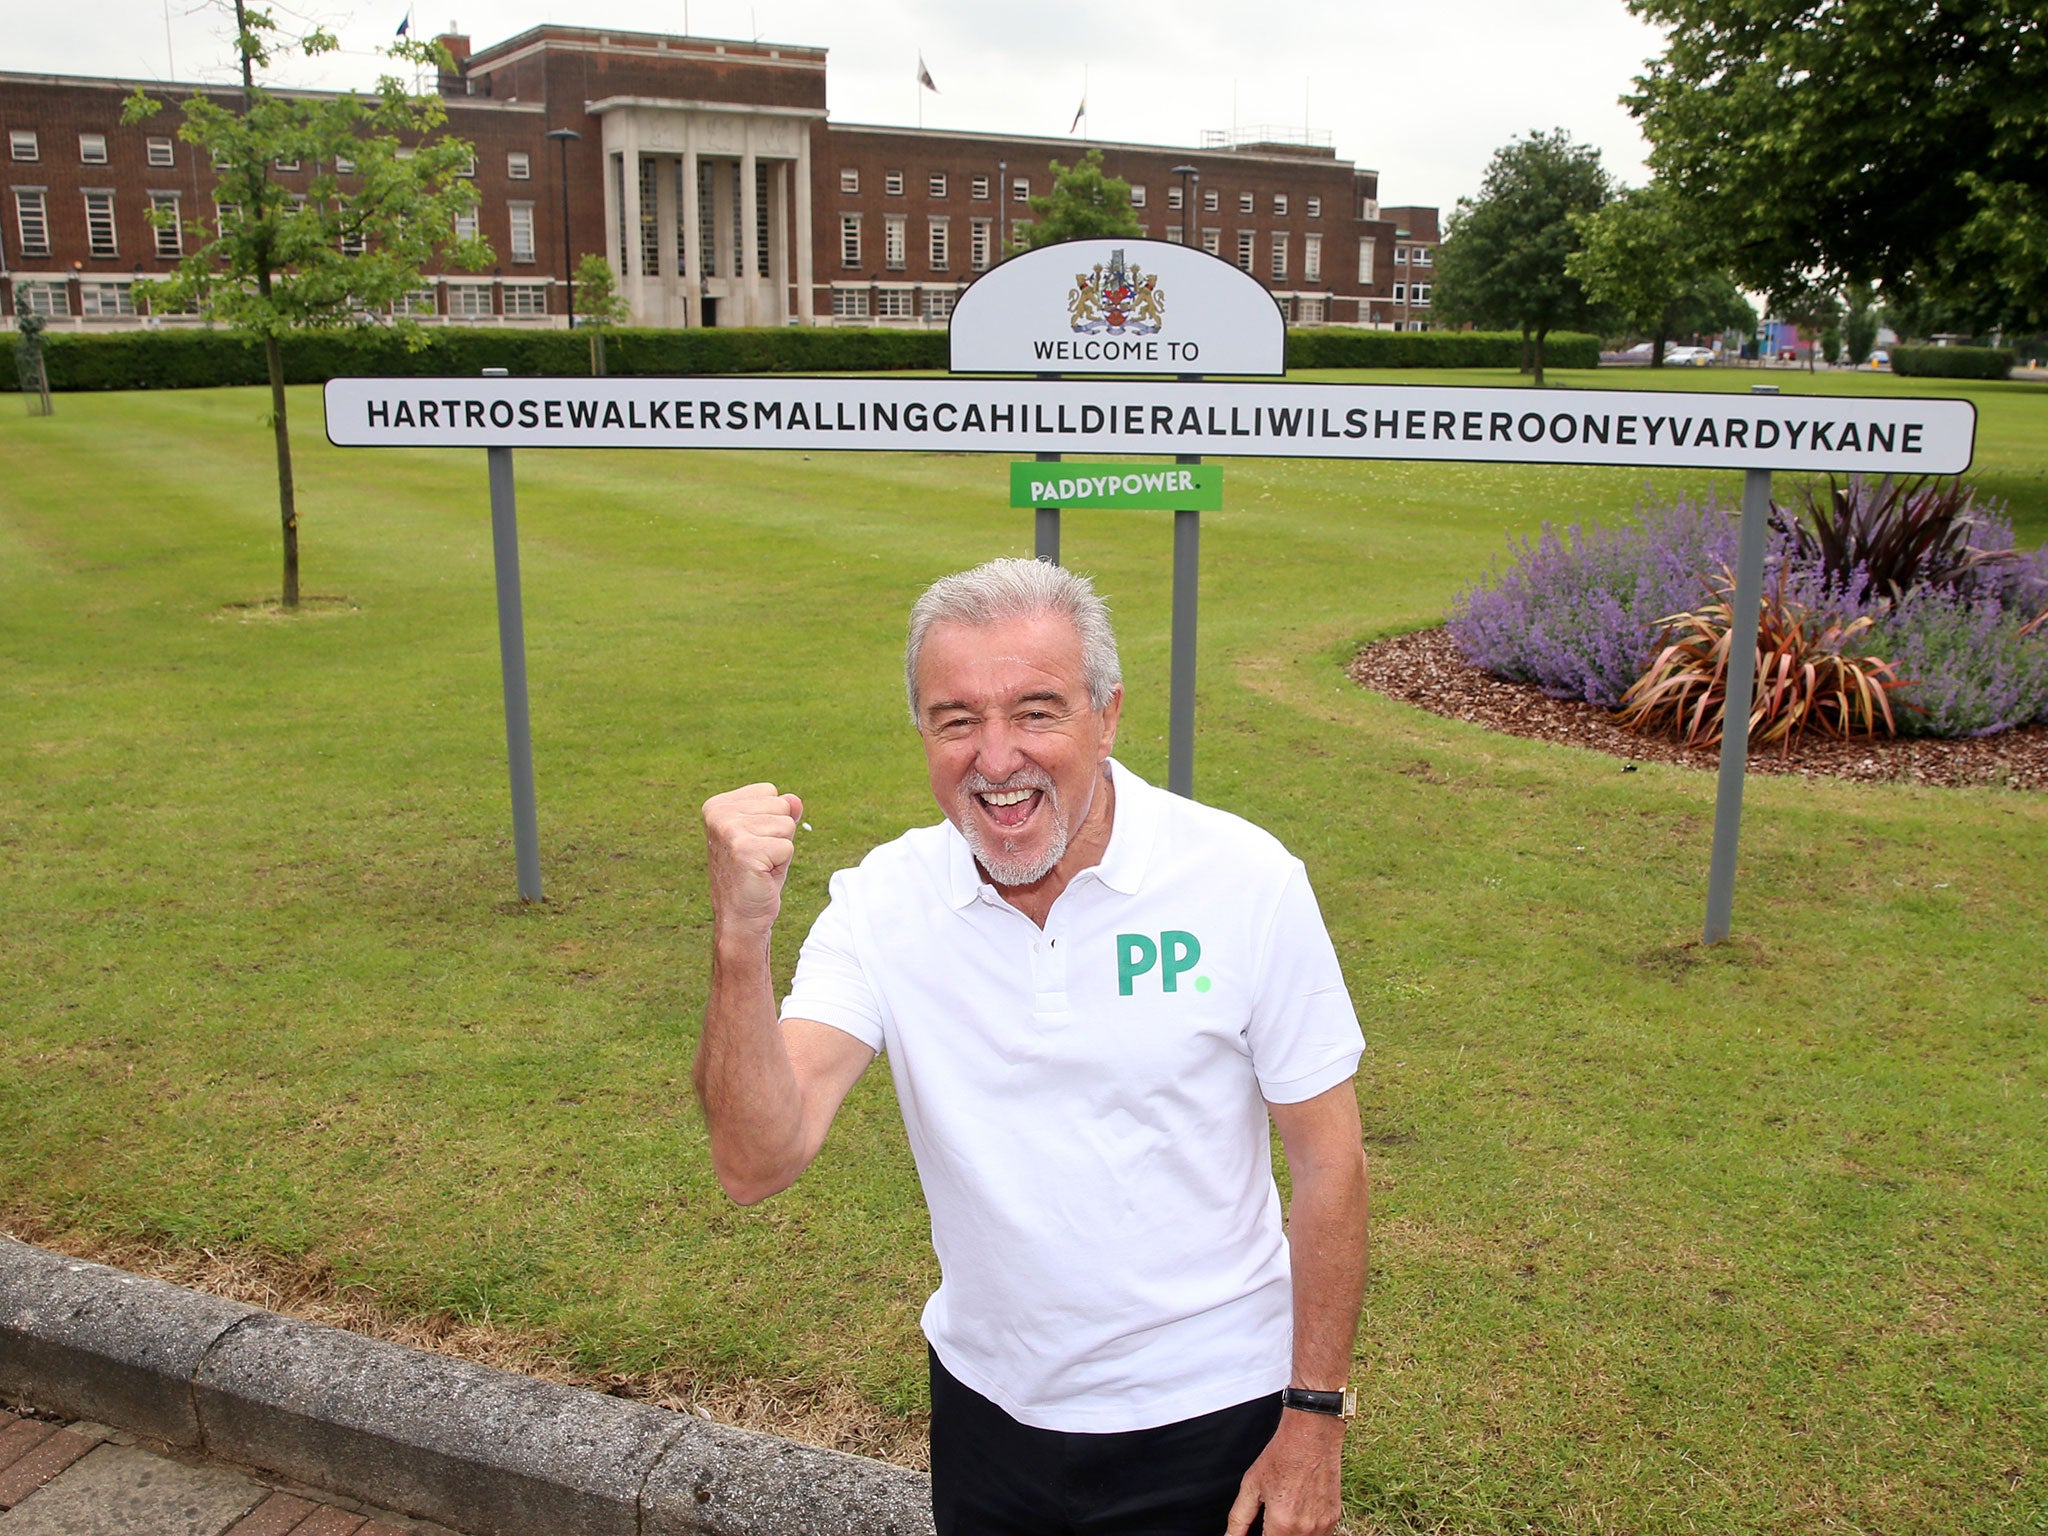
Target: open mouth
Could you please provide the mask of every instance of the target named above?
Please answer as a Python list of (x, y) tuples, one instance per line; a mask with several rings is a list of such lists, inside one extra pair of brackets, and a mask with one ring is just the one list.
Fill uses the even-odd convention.
[(1022, 787), (978, 792), (974, 796), (991, 822), (1005, 830), (1015, 830), (1028, 822), (1044, 798), (1044, 791), (1034, 788)]

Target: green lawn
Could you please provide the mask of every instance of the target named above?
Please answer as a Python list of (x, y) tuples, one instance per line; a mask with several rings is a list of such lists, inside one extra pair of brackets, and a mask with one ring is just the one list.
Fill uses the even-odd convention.
[[(716, 1192), (687, 1084), (708, 936), (696, 807), (709, 791), (763, 776), (804, 794), (810, 818), (777, 950), (786, 966), (833, 870), (933, 811), (900, 700), (900, 624), (930, 578), (1031, 542), (998, 458), (531, 452), (517, 456), (547, 906), (524, 910), (513, 895), (483, 455), (331, 449), (318, 437), (318, 392), (296, 391), (307, 588), (354, 606), (280, 621), (225, 607), (275, 590), (277, 519), (259, 391), (63, 397), (50, 420), (0, 410), (0, 1224), (321, 1263), (403, 1316), (446, 1311), (528, 1334), (596, 1369), (849, 1387), (890, 1413), (923, 1406), (916, 1314), (934, 1278), (922, 1207), (884, 1073), (857, 1088), (816, 1169), (766, 1208), (736, 1211)], [(1357, 691), (1341, 670), (1357, 641), (1426, 623), (1517, 534), (1548, 518), (1622, 516), (1639, 494), (1712, 477), (1490, 466), (1231, 461), (1223, 513), (1205, 515), (1198, 793), (1266, 824), (1308, 860), (1372, 1043), (1359, 1088), (1375, 1167), (1377, 1235), (1346, 1490), (1360, 1528), (1467, 1532), (2048, 1531), (2048, 976), (2048, 799), (1763, 776), (1750, 784), (1734, 943), (1700, 950), (1712, 777), (1493, 735)], [(1164, 777), (1170, 533), (1164, 513), (1070, 513), (1066, 558), (1096, 576), (1119, 614), (1130, 694), (1122, 756)], [(1778, 374), (1781, 387), (1966, 394), (1980, 406), (1979, 482), (2011, 503), (2027, 544), (2048, 540), (2048, 393), (2033, 387)], [(1751, 373), (1557, 373), (1563, 387), (1746, 388)]]

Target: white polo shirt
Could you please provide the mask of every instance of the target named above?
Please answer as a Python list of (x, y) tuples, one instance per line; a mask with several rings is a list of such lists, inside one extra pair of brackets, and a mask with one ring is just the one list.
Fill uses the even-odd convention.
[(930, 1213), (943, 1282), (922, 1313), (924, 1333), (952, 1374), (1027, 1425), (1099, 1433), (1156, 1427), (1280, 1390), (1291, 1375), (1291, 1284), (1264, 1102), (1301, 1102), (1352, 1077), (1364, 1041), (1302, 864), (1269, 835), (1236, 816), (1157, 790), (1115, 763), (1112, 836), (1101, 863), (1072, 879), (1040, 928), (985, 883), (961, 834), (948, 822), (911, 831), (831, 879), (830, 901), (807, 937), (782, 1016), (822, 1021), (887, 1054)]

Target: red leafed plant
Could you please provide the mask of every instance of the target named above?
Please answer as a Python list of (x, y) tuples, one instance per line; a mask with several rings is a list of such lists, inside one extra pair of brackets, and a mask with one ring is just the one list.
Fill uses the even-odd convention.
[[(1824, 618), (1785, 594), (1782, 570), (1776, 585), (1764, 594), (1759, 619), (1755, 680), (1749, 724), (1752, 746), (1778, 744), (1786, 755), (1809, 727), (1835, 737), (1896, 733), (1889, 692), (1904, 685), (1891, 662), (1845, 650), (1874, 625), (1868, 615), (1846, 624)], [(1718, 601), (1664, 619), (1658, 654), (1623, 697), (1617, 719), (1633, 731), (1672, 734), (1688, 744), (1710, 745), (1720, 741), (1724, 724), (1734, 578), (1723, 568)]]

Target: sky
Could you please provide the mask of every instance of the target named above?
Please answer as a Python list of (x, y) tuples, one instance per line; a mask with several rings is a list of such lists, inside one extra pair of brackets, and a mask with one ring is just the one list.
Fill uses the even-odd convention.
[[(1629, 185), (1645, 181), (1645, 145), (1620, 100), (1662, 39), (1616, 0), (1414, 0), (1396, 6), (1355, 0), (1306, 0), (1287, 6), (1232, 0), (1035, 0), (1030, 6), (960, 0), (594, 0), (569, 9), (527, 0), (419, 0), (443, 8), (413, 14), (414, 34), (430, 36), (454, 25), (480, 47), (546, 21), (827, 47), (829, 106), (835, 121), (927, 126), (1065, 136), (1084, 95), (1088, 109), (1076, 142), (1086, 137), (1196, 147), (1204, 130), (1267, 124), (1329, 136), (1339, 157), (1379, 172), (1382, 203), (1451, 206), (1477, 190), (1492, 151), (1515, 136), (1558, 127), (1601, 150), (1606, 167)], [(230, 23), (207, 0), (78, 0), (16, 9), (6, 30), (0, 69), (214, 82), (234, 76)], [(378, 0), (374, 7), (321, 0), (275, 0), (281, 23), (325, 26), (342, 40), (341, 53), (281, 63), (273, 83), (330, 88), (369, 85), (380, 71), (379, 55), (407, 14), (407, 0)], [(940, 91), (921, 91), (914, 80), (920, 52)]]

